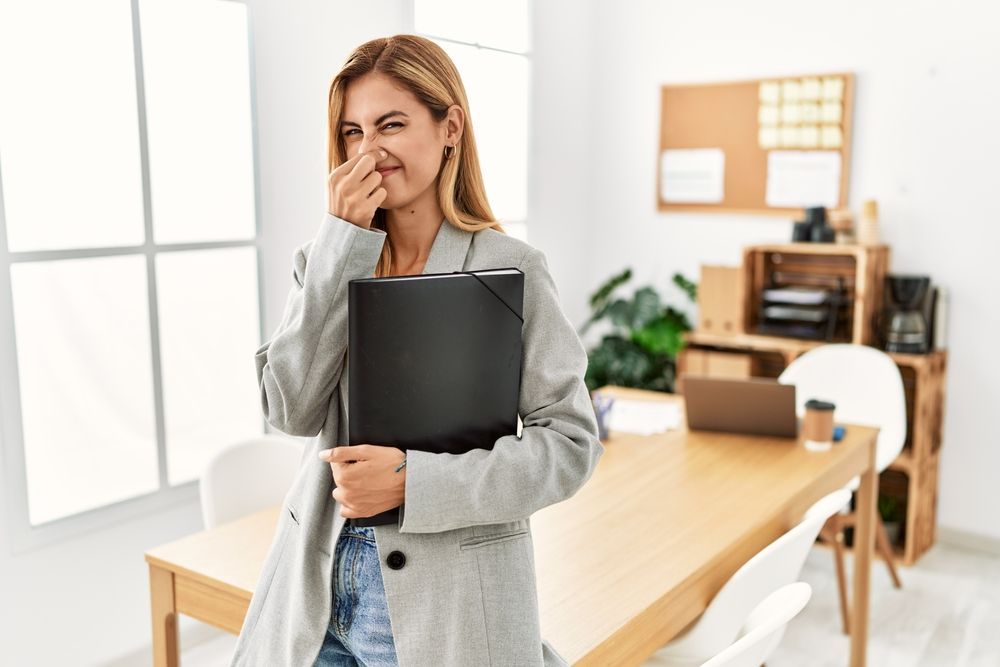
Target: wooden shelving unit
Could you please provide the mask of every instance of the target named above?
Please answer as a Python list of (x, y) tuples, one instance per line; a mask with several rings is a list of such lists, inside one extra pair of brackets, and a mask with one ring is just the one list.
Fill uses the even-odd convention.
[[(749, 246), (743, 252), (743, 316), (741, 329), (730, 333), (695, 331), (686, 333), (686, 346), (678, 358), (678, 375), (685, 372), (732, 377), (736, 376), (777, 378), (794, 359), (811, 349), (829, 342), (846, 342), (875, 345), (874, 320), (882, 304), (884, 278), (889, 269), (889, 250), (887, 246), (795, 243), (789, 244)], [(936, 516), (947, 353), (939, 349), (926, 355), (887, 353), (898, 365), (903, 380), (907, 409), (907, 438), (901, 454), (880, 476), (880, 493), (898, 498), (904, 509), (899, 541), (894, 547), (901, 565), (912, 565), (934, 544), (936, 537)], [(808, 274), (842, 277), (848, 290), (847, 314), (837, 340), (831, 341), (756, 334), (760, 291), (773, 283), (772, 277), (776, 269), (798, 277)]]
[(874, 340), (874, 319), (882, 304), (884, 277), (888, 270), (890, 251), (887, 245), (866, 246), (850, 244), (790, 243), (748, 246), (743, 250), (744, 292), (744, 331), (748, 333), (760, 333), (761, 319), (761, 296), (765, 288), (782, 286), (815, 287), (831, 288), (839, 284), (845, 289), (845, 303), (838, 309), (840, 316), (833, 339), (825, 342), (850, 342), (860, 344), (872, 344)]

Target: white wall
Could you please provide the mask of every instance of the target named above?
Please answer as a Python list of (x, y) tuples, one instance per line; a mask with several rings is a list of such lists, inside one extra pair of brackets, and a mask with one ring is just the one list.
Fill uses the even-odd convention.
[[(864, 198), (879, 200), (884, 239), (892, 248), (891, 271), (925, 273), (950, 290), (950, 349), (938, 519), (942, 527), (1000, 538), (1000, 486), (995, 483), (1000, 457), (990, 412), (1000, 401), (998, 350), (991, 343), (1000, 326), (994, 269), (1000, 217), (996, 160), (1000, 153), (1000, 42), (997, 38), (1000, 11), (987, 0), (954, 3), (858, 1), (824, 4), (779, 0), (708, 2), (648, 1), (624, 3), (599, 0), (591, 6), (595, 37), (579, 62), (557, 51), (581, 52), (570, 31), (560, 40), (563, 21), (580, 22), (573, 13), (587, 11), (574, 2), (546, 2), (535, 33), (559, 42), (547, 48), (538, 43), (536, 79), (553, 87), (538, 99), (538, 133), (563, 147), (574, 162), (588, 145), (587, 175), (573, 188), (551, 167), (558, 161), (538, 146), (535, 191), (555, 193), (543, 206), (557, 219), (558, 198), (566, 198), (566, 215), (554, 223), (564, 235), (575, 236), (585, 227), (590, 241), (587, 257), (561, 261), (578, 273), (562, 278), (579, 286), (567, 308), (579, 323), (587, 313), (579, 292), (588, 292), (627, 264), (635, 269), (634, 287), (651, 281), (681, 305), (684, 299), (668, 282), (677, 269), (696, 280), (700, 263), (738, 264), (744, 244), (790, 240), (791, 220), (750, 216), (662, 214), (654, 208), (659, 115), (659, 86), (666, 83), (726, 80), (845, 70), (857, 75), (850, 205), (856, 212)], [(572, 90), (574, 101), (593, 100), (581, 125), (570, 116), (556, 115), (562, 80), (575, 84), (585, 78), (593, 91)]]
[[(326, 107), (329, 82), (353, 47), (373, 37), (411, 31), (410, 3), (404, 0), (357, 3), (336, 3), (323, 0), (299, 0), (292, 11), (281, 2), (248, 1), (253, 22), (262, 210), (262, 250), (265, 328), (270, 332), (277, 325), (291, 281), (293, 248), (315, 236), (326, 208)], [(99, 665), (136, 650), (142, 651), (136, 664), (149, 664), (148, 646), (151, 640), (147, 567), (142, 556), (145, 550), (202, 529), (199, 504), (189, 503), (53, 546), (11, 556), (8, 529), (0, 530), (0, 664), (39, 667), (62, 665)], [(181, 634), (196, 624), (181, 616)]]
[(578, 327), (585, 318), (591, 268), (589, 233), (593, 217), (589, 208), (594, 200), (590, 189), (593, 171), (591, 134), (595, 123), (592, 107), (596, 93), (591, 72), (595, 58), (593, 12), (588, 6), (566, 1), (535, 0), (533, 4), (531, 102), (529, 126), (528, 243), (544, 251), (566, 313)]

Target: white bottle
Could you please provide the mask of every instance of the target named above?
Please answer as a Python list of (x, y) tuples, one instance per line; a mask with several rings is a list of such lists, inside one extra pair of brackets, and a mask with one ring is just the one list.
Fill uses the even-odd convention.
[(877, 204), (875, 200), (867, 200), (863, 202), (862, 211), (859, 220), (857, 231), (857, 242), (862, 245), (870, 246), (879, 244), (878, 213)]

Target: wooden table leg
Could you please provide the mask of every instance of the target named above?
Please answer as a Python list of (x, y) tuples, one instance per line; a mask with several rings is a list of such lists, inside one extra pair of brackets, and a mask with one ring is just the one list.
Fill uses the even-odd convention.
[(153, 667), (178, 667), (178, 633), (174, 591), (174, 576), (172, 572), (150, 564), (150, 583), (152, 627)]
[(866, 653), (869, 625), (870, 569), (875, 539), (876, 502), (878, 490), (878, 474), (875, 468), (875, 440), (870, 443), (868, 470), (860, 477), (860, 486), (857, 492), (857, 520), (853, 540), (854, 562), (854, 583), (852, 616), (850, 624), (851, 641), (850, 652), (850, 663), (852, 667), (864, 667), (866, 663)]

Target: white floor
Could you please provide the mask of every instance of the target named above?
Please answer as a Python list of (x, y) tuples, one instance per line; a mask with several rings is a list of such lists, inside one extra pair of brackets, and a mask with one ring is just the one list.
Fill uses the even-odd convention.
[[(871, 611), (868, 664), (877, 667), (1000, 667), (1000, 556), (939, 544), (924, 555), (914, 567), (899, 569), (903, 589), (894, 589), (885, 565), (879, 560), (873, 561)], [(777, 651), (767, 662), (768, 667), (830, 666), (841, 667), (848, 664), (849, 639), (840, 632), (839, 610), (832, 552), (823, 546), (812, 549), (800, 579), (813, 586), (813, 595), (803, 612), (791, 622)]]
[[(871, 616), (868, 664), (877, 667), (1000, 667), (1000, 557), (940, 544), (931, 549), (914, 567), (899, 569), (904, 588), (894, 589), (884, 564), (877, 560), (873, 562)], [(816, 546), (811, 553), (800, 578), (813, 586), (813, 595), (806, 608), (789, 626), (778, 650), (767, 662), (768, 667), (842, 667), (848, 664), (849, 639), (841, 633), (832, 555), (829, 549)], [(220, 633), (195, 645), (187, 646), (182, 638), (181, 663), (184, 667), (226, 667), (236, 642), (236, 636)]]

